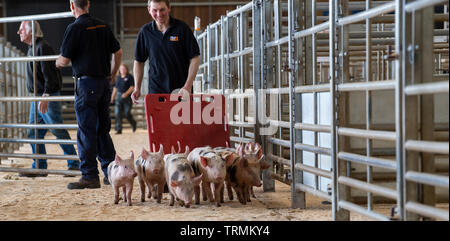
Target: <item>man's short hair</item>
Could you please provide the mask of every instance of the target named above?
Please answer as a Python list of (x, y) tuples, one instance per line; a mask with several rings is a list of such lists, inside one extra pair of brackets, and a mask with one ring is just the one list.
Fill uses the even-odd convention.
[(148, 6), (150, 7), (151, 2), (159, 3), (160, 2), (165, 2), (168, 8), (169, 7), (170, 9), (170, 1), (168, 0), (148, 0)]
[[(36, 39), (38, 37), (44, 37), (43, 31), (42, 30), (38, 21), (33, 21), (35, 22), (34, 27), (35, 25), (35, 35)], [(30, 30), (32, 31), (32, 21), (27, 21), (27, 24)]]
[(85, 9), (88, 5), (89, 0), (71, 0), (75, 5), (77, 7), (81, 9)]

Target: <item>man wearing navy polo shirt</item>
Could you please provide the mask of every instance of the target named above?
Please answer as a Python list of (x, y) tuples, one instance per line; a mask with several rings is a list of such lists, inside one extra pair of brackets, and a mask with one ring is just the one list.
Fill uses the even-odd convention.
[[(70, 8), (76, 20), (67, 27), (61, 47), (61, 54), (55, 63), (58, 68), (66, 66), (72, 61), (73, 74), (76, 79), (75, 94), (75, 111), (78, 125), (77, 138), (78, 151), (82, 176), (78, 182), (69, 183), (67, 187), (69, 189), (100, 188), (99, 174), (97, 160), (100, 161), (102, 170), (105, 175), (103, 180), (104, 184), (109, 184), (107, 177), (107, 166), (114, 160), (116, 152), (111, 138), (109, 134), (111, 123), (109, 112), (109, 105), (111, 96), (110, 83), (114, 79), (121, 62), (122, 50), (119, 43), (108, 26), (104, 22), (89, 15), (90, 0), (70, 0)], [(113, 62), (111, 67), (111, 57), (113, 57)]]
[(131, 96), (135, 104), (141, 95), (141, 87), (145, 62), (149, 59), (149, 77), (148, 94), (163, 93), (171, 93), (175, 90), (185, 90), (191, 94), (192, 85), (197, 73), (200, 61), (200, 50), (192, 31), (187, 24), (170, 16), (170, 2), (167, 0), (149, 0), (147, 10), (154, 20), (142, 27), (138, 35), (135, 51), (134, 71), (135, 77), (135, 89)]

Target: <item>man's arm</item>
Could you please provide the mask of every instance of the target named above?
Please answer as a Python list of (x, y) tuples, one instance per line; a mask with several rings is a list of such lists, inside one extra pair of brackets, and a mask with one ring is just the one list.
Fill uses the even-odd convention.
[(111, 66), (111, 83), (115, 83), (113, 82), (115, 81), (117, 72), (120, 66), (123, 53), (122, 49), (120, 49), (114, 53), (113, 56)]
[(113, 89), (113, 93), (112, 91), (110, 102), (111, 104), (114, 103), (116, 94), (117, 93), (117, 89), (115, 86)]
[(56, 63), (55, 63), (57, 68), (60, 69), (63, 67), (68, 66), (71, 60), (69, 58), (63, 57), (61, 54), (56, 61)]
[(134, 86), (130, 86), (130, 87), (126, 92), (122, 94), (122, 98), (127, 98), (134, 90)]
[(137, 104), (137, 100), (138, 100), (141, 94), (141, 88), (143, 77), (144, 72), (145, 62), (140, 62), (135, 60), (133, 69), (135, 80), (135, 85), (134, 90), (131, 96), (133, 103)]
[[(200, 62), (200, 56), (193, 57), (190, 61), (188, 76), (188, 77), (185, 84), (182, 89), (186, 90), (189, 93), (191, 93), (192, 86), (197, 74)], [(180, 91), (182, 91), (181, 89)]]

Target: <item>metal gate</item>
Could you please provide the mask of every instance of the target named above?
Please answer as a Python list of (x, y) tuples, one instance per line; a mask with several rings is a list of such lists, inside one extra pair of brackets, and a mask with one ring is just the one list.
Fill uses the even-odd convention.
[[(53, 140), (49, 140), (37, 139), (38, 135), (33, 139), (26, 139), (26, 129), (35, 129), (35, 134), (40, 129), (78, 129), (77, 125), (69, 124), (52, 125), (32, 124), (28, 124), (30, 102), (35, 102), (35, 107), (38, 101), (57, 101), (74, 102), (74, 96), (44, 97), (37, 96), (36, 89), (32, 97), (29, 96), (25, 86), (26, 80), (26, 62), (33, 62), (33, 70), (37, 69), (35, 65), (36, 61), (55, 61), (58, 56), (43, 56), (35, 57), (35, 50), (33, 47), (33, 56), (29, 57), (22, 56), (16, 48), (12, 47), (10, 43), (6, 43), (4, 39), (0, 39), (0, 78), (1, 82), (0, 101), (0, 106), (2, 114), (0, 121), (0, 165), (3, 158), (46, 159), (79, 160), (78, 156), (65, 155), (14, 153), (23, 143), (36, 144), (76, 144), (76, 140), (65, 140), (61, 139)], [(58, 13), (0, 18), (0, 23), (6, 23), (26, 21), (32, 21), (32, 37), (34, 42), (35, 36), (35, 32), (34, 21), (55, 19), (73, 17), (71, 12)], [(16, 172), (36, 174), (81, 175), (79, 171), (54, 170), (42, 169), (16, 168), (0, 167), (0, 171), (5, 172)], [(36, 73), (34, 72), (34, 82), (36, 87)]]
[[(448, 99), (449, 87), (448, 2), (441, 0), (351, 1), (345, 0), (322, 2), (311, 0), (256, 0), (229, 12), (218, 21), (209, 25), (202, 33), (196, 33), (201, 51), (201, 64), (194, 86), (194, 93), (221, 93), (226, 95), (231, 139), (234, 143), (254, 141), (262, 143), (267, 161), (273, 166), (263, 173), (263, 191), (274, 191), (274, 179), (291, 184), (292, 208), (305, 208), (305, 192), (332, 202), (332, 220), (349, 220), (351, 211), (379, 220), (389, 220), (390, 216), (374, 211), (374, 204), (385, 200), (397, 203), (399, 220), (412, 220), (429, 219), (448, 220), (448, 163)], [(444, 200), (438, 200), (437, 189), (443, 189), (447, 196)], [(437, 203), (447, 204), (442, 209)]]

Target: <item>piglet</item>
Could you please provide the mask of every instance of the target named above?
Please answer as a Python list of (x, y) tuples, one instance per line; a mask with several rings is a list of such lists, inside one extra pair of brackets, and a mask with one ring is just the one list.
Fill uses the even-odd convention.
[(170, 195), (170, 201), (169, 205), (173, 207), (175, 199), (180, 202), (180, 205), (189, 208), (192, 203), (192, 201), (194, 194), (194, 187), (199, 185), (202, 179), (202, 175), (196, 177), (192, 168), (187, 159), (187, 154), (168, 154), (164, 156), (165, 166), (165, 175)]
[(110, 163), (107, 170), (108, 174), (108, 179), (112, 186), (114, 191), (115, 196), (114, 203), (118, 205), (119, 199), (119, 188), (122, 187), (123, 193), (123, 198), (126, 203), (127, 201), (129, 206), (132, 206), (131, 196), (133, 187), (134, 179), (137, 175), (136, 171), (135, 173), (133, 162), (134, 162), (134, 154), (132, 151), (130, 154), (130, 158), (125, 160), (121, 159), (117, 154), (114, 161)]
[[(220, 203), (221, 199), (220, 197), (220, 193), (223, 187), (224, 182), (226, 175), (226, 167), (231, 165), (233, 160), (230, 155), (228, 158), (223, 158), (214, 151), (210, 146), (204, 147), (196, 148), (189, 154), (187, 158), (191, 165), (193, 169), (196, 176), (202, 174), (202, 190), (204, 190), (204, 197), (207, 196), (210, 202), (216, 202), (216, 207), (221, 207)], [(200, 203), (200, 188), (199, 186), (194, 189), (195, 191), (195, 203), (198, 204)], [(214, 184), (214, 197), (213, 197), (211, 188), (211, 184)]]
[(162, 143), (158, 152), (152, 153), (148, 152), (143, 148), (141, 154), (136, 161), (135, 166), (137, 172), (141, 193), (141, 202), (145, 202), (145, 195), (146, 189), (145, 184), (149, 188), (148, 198), (151, 198), (152, 190), (154, 190), (153, 198), (158, 200), (156, 201), (161, 204), (162, 195), (164, 188), (166, 182), (164, 174), (164, 155)]
[[(264, 161), (264, 156), (261, 145), (255, 142), (251, 142), (244, 145), (242, 143), (236, 148), (236, 152), (239, 156), (243, 157), (248, 160), (248, 162), (253, 171), (259, 175), (261, 175), (261, 170), (267, 169), (270, 167), (268, 163)], [(254, 192), (252, 187), (249, 187), (249, 191), (251, 194), (251, 196), (255, 198)], [(250, 195), (248, 195), (248, 200), (250, 203)]]
[(259, 187), (262, 185), (261, 180), (259, 176), (259, 172), (256, 171), (255, 165), (259, 164), (250, 163), (246, 158), (242, 157), (238, 157), (231, 166), (226, 169), (229, 174), (226, 181), (228, 185), (228, 182), (232, 186), (236, 193), (238, 197), (239, 202), (244, 205), (246, 204), (249, 199), (250, 187), (255, 186)]

